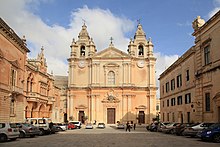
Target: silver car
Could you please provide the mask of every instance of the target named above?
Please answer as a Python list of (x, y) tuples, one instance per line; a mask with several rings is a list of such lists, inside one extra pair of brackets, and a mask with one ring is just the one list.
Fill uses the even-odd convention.
[(34, 137), (35, 135), (39, 135), (40, 131), (39, 128), (31, 124), (27, 123), (16, 123), (17, 127), (18, 126), (20, 134), (19, 137), (21, 138), (28, 137), (26, 136)]
[(20, 133), (19, 132), (18, 128), (15, 123), (0, 123), (0, 142), (4, 142), (8, 140), (8, 139), (12, 140), (16, 140), (19, 136)]
[(92, 123), (87, 123), (85, 127), (87, 129), (93, 129), (93, 127)]

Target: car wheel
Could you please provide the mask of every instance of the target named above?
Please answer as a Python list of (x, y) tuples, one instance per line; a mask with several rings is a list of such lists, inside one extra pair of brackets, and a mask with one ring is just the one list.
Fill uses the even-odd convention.
[(35, 135), (30, 135), (31, 138), (35, 137)]
[(44, 135), (44, 130), (40, 129), (40, 133), (39, 134), (40, 136)]
[(10, 140), (14, 141), (18, 138), (12, 138)]
[(217, 143), (220, 143), (220, 134), (215, 134), (213, 137), (213, 141)]
[(25, 133), (24, 132), (20, 132), (20, 133), (19, 137), (22, 138), (26, 137), (25, 136)]
[(7, 141), (7, 136), (4, 134), (0, 134), (0, 142), (3, 142)]
[(173, 128), (170, 132), (171, 134), (175, 134), (175, 132)]

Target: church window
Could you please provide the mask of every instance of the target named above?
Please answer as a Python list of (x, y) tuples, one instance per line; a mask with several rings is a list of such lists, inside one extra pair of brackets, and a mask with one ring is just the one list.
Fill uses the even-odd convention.
[(207, 45), (204, 49), (204, 57), (205, 65), (209, 64), (210, 62), (210, 47), (208, 46)]
[(115, 84), (115, 73), (113, 71), (109, 71), (108, 76), (108, 84), (113, 85)]
[(10, 82), (11, 87), (12, 86), (16, 86), (17, 75), (17, 71), (13, 69), (11, 69)]
[(80, 56), (85, 56), (85, 46), (81, 46), (80, 51)]
[(139, 45), (138, 50), (139, 51), (138, 54), (139, 56), (143, 56), (144, 54), (144, 49), (142, 45)]
[(27, 92), (32, 92), (33, 86), (33, 82), (34, 84), (33, 79), (33, 75), (31, 73), (27, 79)]

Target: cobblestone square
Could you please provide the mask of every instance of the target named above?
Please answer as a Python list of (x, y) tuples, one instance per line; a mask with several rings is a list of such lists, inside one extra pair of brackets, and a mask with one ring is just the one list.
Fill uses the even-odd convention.
[(51, 135), (42, 136), (38, 136), (34, 138), (28, 138), (20, 139), (20, 138), (15, 141), (11, 141), (0, 144), (1, 147), (59, 147), (187, 147), (191, 146), (196, 147), (201, 147), (205, 146), (212, 147), (219, 147), (219, 144), (210, 142), (204, 142), (197, 138), (190, 138), (182, 136), (177, 136), (168, 134), (164, 134), (159, 132), (150, 132), (145, 129), (145, 127), (137, 127), (136, 130), (131, 130), (131, 132), (127, 132), (123, 129), (117, 129), (113, 126), (108, 126), (104, 129), (96, 129), (98, 128), (90, 129), (85, 129), (84, 127), (80, 129), (70, 130), (63, 132), (59, 132), (55, 134)]

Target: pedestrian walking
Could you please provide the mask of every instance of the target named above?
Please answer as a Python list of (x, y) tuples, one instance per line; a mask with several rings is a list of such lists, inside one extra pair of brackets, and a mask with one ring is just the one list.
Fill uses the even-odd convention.
[(126, 126), (126, 131), (127, 133), (127, 129), (130, 133), (130, 126), (129, 121), (127, 121)]
[(133, 126), (133, 127), (135, 131), (136, 125), (136, 124), (135, 122)]

